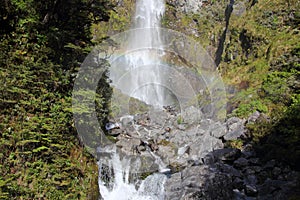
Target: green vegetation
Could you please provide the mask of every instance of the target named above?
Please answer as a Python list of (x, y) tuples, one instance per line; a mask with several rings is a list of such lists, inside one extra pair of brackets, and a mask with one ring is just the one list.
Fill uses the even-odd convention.
[(297, 13), (300, 8), (300, 3), (296, 1), (289, 1), (278, 0), (274, 1), (259, 1), (253, 6), (248, 5), (247, 11), (240, 17), (233, 15), (230, 20), (229, 27), (230, 37), (225, 42), (225, 47), (223, 57), (219, 67), (227, 84), (236, 87), (238, 92), (232, 95), (229, 102), (237, 107), (232, 114), (241, 117), (247, 117), (257, 110), (268, 115), (271, 120), (261, 119), (256, 122), (258, 123), (248, 125), (252, 139), (256, 143), (261, 156), (266, 159), (276, 158), (293, 166), (299, 169), (299, 160), (300, 156), (299, 149), (300, 124), (299, 123), (299, 103), (300, 87), (299, 83), (300, 71), (299, 72), (300, 36), (299, 27), (300, 19)]
[[(229, 18), (227, 14), (229, 1), (210, 1), (209, 5), (204, 6), (199, 13), (185, 13), (177, 10), (171, 3), (167, 7), (167, 11), (163, 22), (164, 26), (185, 33), (200, 42), (213, 57), (221, 56), (218, 68), (228, 89), (228, 115), (246, 118), (256, 111), (266, 114), (270, 120), (260, 119), (254, 124), (248, 124), (252, 142), (256, 143), (261, 153), (266, 159), (277, 158), (290, 164), (295, 167), (300, 159), (299, 148), (299, 111), (297, 106), (300, 92), (300, 73), (299, 68), (300, 58), (300, 32), (299, 28), (300, 18), (300, 2), (296, 1), (272, 0), (274, 1), (235, 1), (235, 6)], [(239, 148), (243, 145), (243, 140), (234, 141), (229, 145)], [(243, 13), (236, 12), (245, 9)]]
[(108, 20), (109, 16), (110, 5), (105, 1), (68, 0), (64, 1), (7, 0), (1, 2), (0, 13), (0, 22), (1, 26), (0, 35), (1, 40), (0, 45), (0, 82), (1, 86), (0, 99), (0, 199), (98, 199), (97, 173), (98, 169), (94, 158), (86, 152), (80, 144), (72, 121), (71, 104), (71, 98), (74, 78), (79, 67), (90, 48), (91, 42), (90, 26), (96, 21)]
[[(0, 199), (98, 199), (97, 166), (93, 157), (85, 151), (79, 141), (72, 117), (71, 100), (74, 79), (81, 63), (93, 44), (97, 44), (108, 36), (129, 28), (134, 6), (131, 0), (118, 1), (121, 5), (112, 10), (112, 4), (117, 4), (115, 0), (70, 0), (62, 1), (48, 0), (44, 1), (30, 0), (3, 0), (0, 7), (0, 82), (1, 86), (0, 97)], [(232, 13), (227, 24), (225, 18), (225, 9), (228, 1), (213, 1), (199, 13), (194, 14), (177, 11), (175, 6), (168, 4), (166, 14), (163, 20), (164, 26), (187, 34), (199, 41), (213, 57), (220, 44), (221, 35), (226, 36), (223, 42), (223, 51), (218, 68), (228, 88), (233, 88), (233, 92), (228, 92), (231, 116), (247, 117), (257, 110), (269, 116), (271, 120), (259, 119), (256, 123), (247, 125), (252, 142), (256, 144), (258, 151), (266, 159), (276, 158), (299, 169), (300, 151), (299, 143), (300, 127), (300, 61), (300, 3), (296, 0), (251, 1), (245, 3), (246, 11), (240, 15)], [(98, 85), (96, 103), (97, 116), (102, 126), (109, 112), (107, 100), (111, 94), (104, 75)], [(229, 145), (241, 148), (243, 141), (238, 139)], [(123, 109), (111, 106), (116, 112)], [(183, 123), (183, 119), (178, 117), (178, 124)], [(144, 109), (144, 105), (137, 104), (138, 108)], [(226, 35), (223, 29), (228, 25)], [(163, 141), (166, 146), (171, 144)]]

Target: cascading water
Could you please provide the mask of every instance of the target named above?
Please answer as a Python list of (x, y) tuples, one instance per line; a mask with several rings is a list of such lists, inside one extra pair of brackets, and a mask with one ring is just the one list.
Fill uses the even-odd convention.
[[(130, 73), (123, 82), (118, 84), (117, 88), (127, 95), (138, 99), (146, 103), (156, 107), (161, 107), (166, 104), (166, 97), (163, 86), (163, 77), (161, 77), (160, 69), (161, 61), (160, 59), (163, 54), (161, 45), (160, 21), (165, 9), (165, 5), (163, 0), (137, 0), (136, 5), (136, 11), (133, 20), (133, 27), (136, 31), (132, 32), (129, 36), (127, 49), (135, 49), (132, 51), (126, 52), (124, 60), (114, 63), (116, 70), (112, 65), (111, 76), (112, 82), (116, 85), (122, 78), (123, 74)], [(116, 72), (120, 71), (121, 66), (123, 72), (116, 76)]]
[[(124, 93), (130, 96), (138, 99), (153, 106), (158, 107), (165, 105), (165, 97), (163, 85), (163, 80), (159, 68), (161, 63), (160, 58), (162, 51), (158, 49), (161, 43), (159, 27), (161, 17), (164, 12), (164, 0), (137, 0), (136, 5), (136, 10), (133, 24), (135, 29), (140, 30), (129, 36), (128, 43), (129, 49), (136, 49), (132, 52), (126, 52), (125, 59), (120, 61), (111, 66), (112, 70), (110, 76), (113, 85)], [(137, 200), (141, 199), (148, 200), (164, 200), (164, 184), (166, 180), (166, 175), (159, 173), (155, 173), (149, 176), (144, 181), (138, 180), (134, 182), (130, 181), (130, 174), (133, 174), (133, 171), (139, 168), (139, 162), (132, 163), (130, 159), (125, 156), (121, 159), (115, 148), (111, 149), (104, 147), (100, 151), (110, 155), (107, 157), (100, 157), (99, 164), (99, 187), (101, 195), (104, 200)], [(152, 153), (151, 154), (162, 173), (165, 167), (159, 157)], [(125, 76), (121, 73), (131, 74), (124, 81), (120, 83), (120, 79)], [(118, 66), (123, 66), (123, 69), (119, 69)], [(108, 168), (108, 170), (103, 170), (103, 168)], [(105, 180), (105, 176), (110, 178)]]
[[(99, 169), (99, 187), (101, 195), (104, 200), (141, 200), (139, 199), (148, 200), (164, 200), (164, 184), (166, 180), (166, 176), (164, 174), (156, 173), (152, 174), (142, 181), (138, 180), (134, 183), (130, 183), (129, 179), (130, 174), (135, 170), (140, 167), (139, 159), (135, 162), (131, 162), (131, 160), (125, 157), (122, 160), (116, 150), (115, 146), (113, 149), (102, 149), (105, 153), (110, 155), (110, 157), (105, 159), (101, 159), (98, 163)], [(104, 180), (103, 176), (110, 176), (109, 179)], [(104, 172), (103, 166), (109, 169)], [(141, 185), (137, 188), (136, 186), (138, 182)]]

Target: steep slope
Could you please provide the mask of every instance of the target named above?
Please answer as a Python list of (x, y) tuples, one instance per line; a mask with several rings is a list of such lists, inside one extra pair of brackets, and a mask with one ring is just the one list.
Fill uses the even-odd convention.
[(98, 199), (97, 174), (97, 166), (94, 158), (85, 151), (79, 141), (72, 121), (71, 104), (72, 91), (74, 76), (86, 54), (90, 43), (90, 33), (89, 28), (92, 21), (108, 19), (107, 12), (110, 7), (106, 1), (97, 2), (76, 0), (72, 1), (6, 1), (1, 2), (0, 20), (1, 28), (0, 35), (1, 39), (0, 46), (1, 51), (0, 60), (0, 81), (1, 85), (0, 122), (0, 199)]

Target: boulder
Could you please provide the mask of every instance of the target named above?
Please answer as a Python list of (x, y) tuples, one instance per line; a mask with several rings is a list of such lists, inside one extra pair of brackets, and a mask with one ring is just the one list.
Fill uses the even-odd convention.
[(223, 125), (219, 122), (216, 123), (212, 125), (211, 124), (210, 130), (211, 128), (211, 134), (213, 137), (220, 138), (224, 136), (227, 132), (226, 126)]
[(187, 108), (183, 111), (182, 115), (184, 122), (190, 125), (195, 123), (199, 124), (199, 123), (201, 119), (202, 114), (200, 110), (197, 108), (193, 106)]
[(233, 162), (235, 163), (233, 163), (235, 167), (240, 168), (246, 167), (248, 164), (248, 160), (242, 157), (240, 158), (238, 158), (238, 159)]
[(227, 125), (228, 131), (226, 135), (225, 134), (224, 139), (228, 141), (229, 140), (235, 140), (240, 137), (246, 133), (246, 129), (244, 125), (245, 122), (246, 121), (236, 117), (231, 117), (233, 118), (229, 118), (226, 123)]
[(222, 149), (216, 150), (212, 152), (213, 156), (217, 159), (215, 160), (228, 161), (233, 161), (240, 157), (241, 153), (242, 152), (238, 149), (230, 148), (226, 148)]

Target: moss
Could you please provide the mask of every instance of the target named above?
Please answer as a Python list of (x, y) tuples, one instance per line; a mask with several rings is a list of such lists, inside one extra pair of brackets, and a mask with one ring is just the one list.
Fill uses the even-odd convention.
[(243, 140), (239, 139), (237, 140), (233, 140), (229, 141), (227, 145), (232, 148), (238, 149), (242, 150), (244, 142)]
[(93, 36), (93, 40), (92, 41), (97, 44), (98, 43), (110, 36), (121, 32), (130, 29), (131, 20), (132, 16), (130, 15), (135, 12), (134, 11), (135, 5), (133, 1), (129, 0), (125, 0), (121, 2), (122, 5), (117, 6), (116, 4), (120, 4), (121, 3), (119, 2), (111, 1), (116, 5), (114, 9), (115, 10), (110, 10), (109, 13), (109, 20), (107, 21), (102, 21), (98, 23), (94, 23), (91, 27), (91, 31)]
[(164, 140), (164, 139), (160, 141), (159, 141), (158, 145), (167, 146), (169, 146), (171, 144), (170, 141)]

